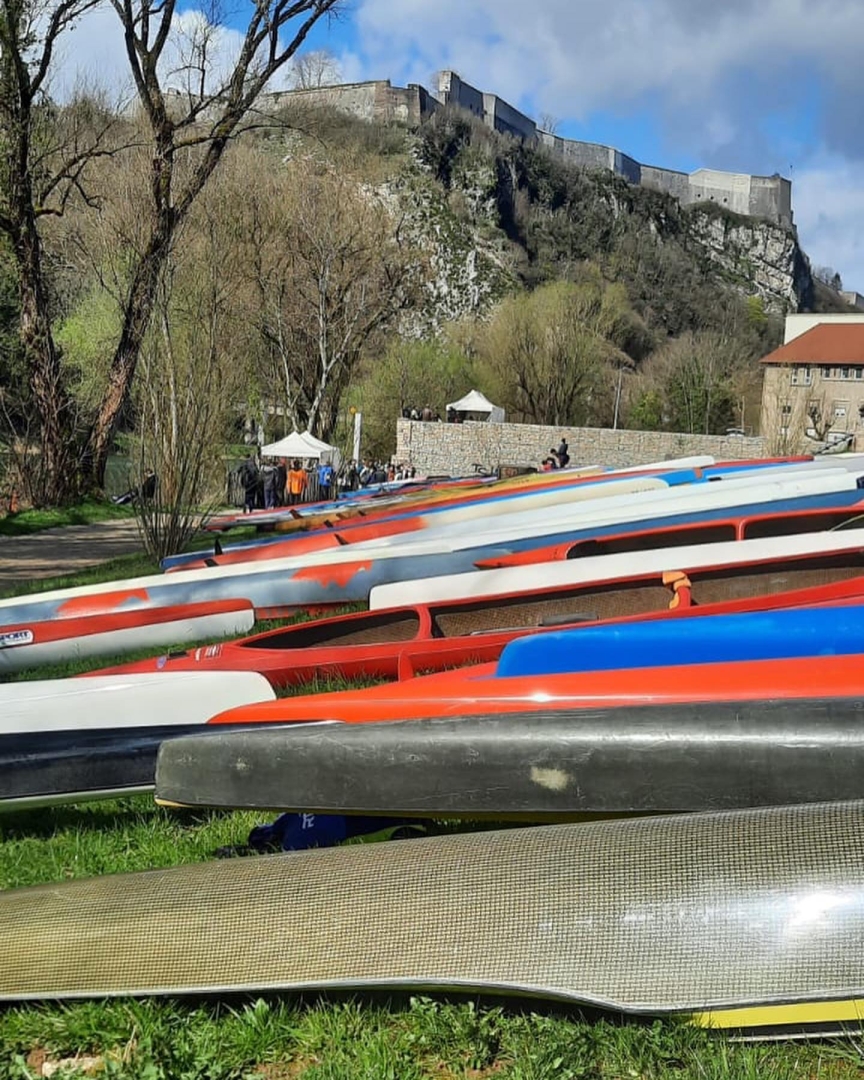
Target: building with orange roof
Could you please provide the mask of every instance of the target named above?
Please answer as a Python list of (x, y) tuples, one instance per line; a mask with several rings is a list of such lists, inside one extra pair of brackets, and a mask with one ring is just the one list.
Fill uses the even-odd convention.
[(791, 317), (787, 320), (786, 342), (762, 359), (764, 370), (761, 419), (761, 430), (769, 453), (786, 453), (813, 450), (816, 444), (847, 444), (847, 449), (858, 449), (856, 441), (864, 448), (864, 315)]

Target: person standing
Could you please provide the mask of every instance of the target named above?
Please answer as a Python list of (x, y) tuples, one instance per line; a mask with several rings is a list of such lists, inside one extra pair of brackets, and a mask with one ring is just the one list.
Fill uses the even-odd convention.
[(563, 434), (557, 450), (558, 463), (560, 468), (564, 468), (568, 465), (570, 460), (568, 444)]
[(303, 501), (303, 497), (306, 487), (306, 472), (301, 466), (300, 461), (295, 459), (292, 463), (292, 468), (288, 475), (287, 479), (289, 502), (290, 505), (297, 505)]
[(244, 492), (244, 502), (243, 513), (251, 513), (256, 508), (258, 479), (258, 467), (254, 456), (250, 454), (240, 467), (240, 478)]
[(331, 498), (331, 490), (333, 478), (333, 468), (330, 463), (320, 462), (318, 469), (318, 476), (319, 498), (323, 501), (329, 501)]
[(275, 509), (277, 504), (276, 498), (277, 486), (277, 472), (271, 461), (263, 467), (263, 479), (264, 499), (265, 509)]
[(276, 471), (276, 499), (278, 507), (286, 505), (287, 462), (283, 456), (279, 461)]

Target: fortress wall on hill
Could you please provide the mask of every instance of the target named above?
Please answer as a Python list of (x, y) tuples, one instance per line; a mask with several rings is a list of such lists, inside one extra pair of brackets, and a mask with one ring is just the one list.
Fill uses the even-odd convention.
[(641, 184), (650, 189), (670, 194), (677, 198), (685, 205), (690, 203), (690, 178), (688, 174), (673, 170), (664, 169), (659, 167), (642, 165), (641, 170)]
[(484, 93), (484, 120), (488, 126), (501, 133), (506, 134), (532, 142), (536, 141), (537, 135), (537, 129), (534, 121), (495, 95)]
[(338, 108), (364, 119), (385, 122), (395, 121), (415, 127), (442, 106), (450, 106), (467, 111), (496, 131), (542, 145), (576, 165), (589, 170), (609, 170), (631, 182), (674, 196), (684, 205), (712, 202), (744, 216), (759, 217), (792, 227), (791, 181), (777, 175), (768, 177), (700, 169), (691, 174), (642, 164), (613, 147), (567, 139), (538, 129), (533, 120), (496, 95), (478, 90), (453, 71), (441, 71), (439, 75), (437, 97), (416, 83), (405, 88), (392, 86), (388, 79), (270, 95), (271, 103), (278, 105), (288, 99)]
[(414, 464), (420, 474), (471, 475), (477, 463), (490, 470), (502, 465), (539, 466), (551, 448), (557, 447), (563, 433), (568, 440), (572, 465), (597, 464), (622, 467), (699, 454), (713, 455), (717, 460), (735, 460), (765, 456), (765, 438), (759, 437), (710, 436), (673, 433), (477, 422), (450, 424), (443, 422), (422, 422), (398, 419), (395, 461)]

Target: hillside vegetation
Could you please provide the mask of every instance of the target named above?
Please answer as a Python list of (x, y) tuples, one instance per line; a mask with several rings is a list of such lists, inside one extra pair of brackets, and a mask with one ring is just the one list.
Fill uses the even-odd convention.
[[(178, 230), (164, 267), (131, 394), (121, 416), (120, 437), (141, 473), (153, 467), (166, 482), (187, 483), (189, 447), (204, 461), (195, 488), (219, 482), (222, 466), (218, 449), (262, 428), (268, 439), (296, 427), (347, 442), (348, 407), (362, 408), (366, 421), (365, 453), (383, 457), (393, 452), (394, 420), (405, 407), (429, 405), (443, 414), (446, 403), (475, 385), (505, 407), (513, 419), (544, 423), (610, 425), (712, 433), (740, 425), (752, 428), (758, 415), (759, 357), (779, 343), (783, 311), (815, 303), (810, 268), (792, 233), (770, 223), (738, 218), (713, 208), (683, 208), (671, 197), (630, 185), (616, 176), (579, 170), (545, 151), (496, 135), (464, 114), (443, 110), (416, 132), (355, 119), (327, 110), (295, 111), (278, 116), (279, 125), (238, 136)], [(134, 149), (134, 121), (123, 117), (125, 152), (90, 164), (86, 193), (71, 193), (63, 215), (42, 225), (64, 386), (83, 425), (97, 410), (120, 328), (132, 257), (145, 241), (149, 161)], [(32, 460), (34, 412), (16, 333), (17, 307), (13, 264), (0, 249), (0, 380), (2, 384), (2, 439), (22, 481)]]

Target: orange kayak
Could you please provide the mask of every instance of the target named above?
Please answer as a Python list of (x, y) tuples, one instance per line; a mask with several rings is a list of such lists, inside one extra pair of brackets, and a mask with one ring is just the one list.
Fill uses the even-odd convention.
[(684, 702), (712, 702), (823, 697), (864, 697), (864, 654), (718, 663), (606, 671), (497, 678), (495, 663), (365, 689), (289, 698), (238, 707), (216, 715), (210, 723), (286, 723), (316, 721), (360, 722), (530, 711), (534, 709), (589, 708)]

